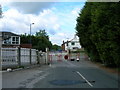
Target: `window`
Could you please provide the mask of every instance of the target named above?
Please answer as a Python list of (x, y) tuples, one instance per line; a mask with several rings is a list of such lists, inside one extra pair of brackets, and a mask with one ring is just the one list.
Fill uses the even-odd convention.
[(15, 40), (16, 37), (13, 37), (12, 40), (12, 41), (16, 41)]
[(9, 39), (5, 39), (7, 40), (4, 40), (4, 44), (10, 44), (10, 43)]
[(78, 47), (73, 47), (73, 49), (78, 49)]
[(19, 37), (16, 37), (16, 41), (19, 41)]
[(75, 42), (71, 42), (71, 45), (75, 45)]
[(17, 44), (14, 42), (12, 42), (12, 44)]
[(12, 37), (12, 44), (19, 44), (19, 37)]

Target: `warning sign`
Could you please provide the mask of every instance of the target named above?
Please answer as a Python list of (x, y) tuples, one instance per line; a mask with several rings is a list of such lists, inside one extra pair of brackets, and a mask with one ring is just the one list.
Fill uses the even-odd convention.
[(68, 55), (65, 55), (64, 58), (67, 59), (68, 59)]

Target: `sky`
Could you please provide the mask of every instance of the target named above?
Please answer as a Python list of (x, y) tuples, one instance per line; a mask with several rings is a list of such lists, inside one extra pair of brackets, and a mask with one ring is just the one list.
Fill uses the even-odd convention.
[(45, 29), (48, 35), (49, 35), (50, 41), (54, 44), (61, 45), (63, 41), (69, 40), (73, 38), (76, 32), (75, 28), (77, 23), (76, 20), (79, 14), (85, 3), (86, 2), (2, 2), (1, 6), (2, 6), (3, 17), (0, 21), (0, 27), (2, 31), (7, 31), (12, 32), (18, 34), (25, 34), (25, 33), (29, 34), (30, 32), (30, 24), (33, 23), (35, 24), (33, 25), (32, 26), (31, 31), (33, 35), (40, 30), (41, 30)]

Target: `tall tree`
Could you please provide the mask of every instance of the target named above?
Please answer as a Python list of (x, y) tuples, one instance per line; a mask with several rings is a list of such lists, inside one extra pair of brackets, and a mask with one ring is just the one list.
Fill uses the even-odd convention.
[[(31, 39), (32, 43), (32, 48), (34, 48), (40, 50), (45, 51), (47, 47), (48, 48), (51, 49), (52, 48), (52, 44), (50, 40), (49, 41), (49, 36), (47, 34), (45, 30), (41, 30), (38, 32), (36, 32), (36, 35), (32, 35), (31, 37), (32, 41)], [(26, 35), (21, 35), (21, 44), (27, 44), (25, 43), (29, 44), (30, 42), (30, 35), (28, 35), (24, 34)]]
[(36, 32), (36, 36), (39, 37), (47, 37), (45, 38), (49, 39), (49, 37), (46, 32), (45, 30), (39, 30), (39, 32)]
[(92, 14), (91, 16), (91, 11), (93, 3), (86, 3), (83, 9), (79, 15), (79, 17), (77, 19), (77, 23), (76, 27), (77, 33), (80, 38), (80, 42), (83, 48), (84, 46), (85, 50), (89, 53), (88, 54), (91, 58), (91, 60), (96, 61), (101, 61), (99, 59), (99, 55), (97, 49), (96, 51), (96, 46), (95, 45), (92, 41), (90, 37), (91, 35), (90, 27), (91, 23), (91, 18)]
[(37, 34), (35, 36), (39, 39), (37, 45), (38, 48), (36, 49), (40, 50), (45, 51), (47, 47), (48, 48), (51, 49), (52, 45), (51, 41), (49, 41), (49, 36), (48, 36), (46, 31), (44, 30), (38, 30), (40, 31), (35, 33)]
[(52, 46), (52, 50), (57, 51), (57, 50), (61, 50), (61, 46), (60, 46), (56, 44), (55, 44), (53, 45)]
[(120, 34), (120, 2), (116, 3), (110, 3), (106, 2), (103, 3), (87, 2), (81, 12), (78, 18), (77, 19), (77, 23), (76, 28), (79, 38), (80, 36), (80, 41), (82, 45), (85, 49), (92, 60), (96, 61), (97, 58), (100, 62), (101, 61), (107, 65), (119, 65), (120, 63), (120, 57), (119, 53), (120, 49), (120, 40), (119, 42)]

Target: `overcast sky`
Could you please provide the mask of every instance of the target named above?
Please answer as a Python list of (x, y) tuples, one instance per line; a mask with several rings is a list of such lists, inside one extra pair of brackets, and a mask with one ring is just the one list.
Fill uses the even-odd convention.
[(34, 23), (36, 24), (32, 25), (32, 34), (34, 34), (41, 29), (45, 29), (48, 34), (50, 39), (53, 44), (56, 44), (61, 45), (63, 40), (65, 40), (65, 42), (68, 38), (69, 40), (73, 38), (76, 31), (75, 29), (76, 23), (76, 18), (77, 18), (80, 11), (83, 7), (84, 6), (84, 2), (48, 2), (6, 2), (2, 3), (3, 18), (0, 21), (0, 27), (2, 31), (9, 31), (18, 34), (25, 34), (25, 33), (29, 34), (30, 32), (30, 23)]

